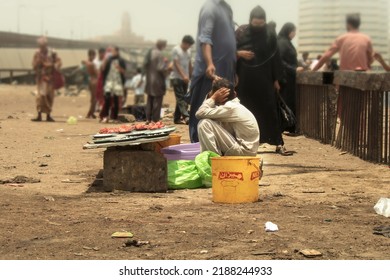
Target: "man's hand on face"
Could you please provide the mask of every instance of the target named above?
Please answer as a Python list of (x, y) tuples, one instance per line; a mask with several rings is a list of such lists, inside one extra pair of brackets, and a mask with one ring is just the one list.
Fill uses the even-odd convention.
[(224, 104), (228, 101), (228, 98), (230, 93), (230, 89), (226, 88), (222, 88), (215, 92), (211, 98), (212, 99), (214, 100), (217, 105)]

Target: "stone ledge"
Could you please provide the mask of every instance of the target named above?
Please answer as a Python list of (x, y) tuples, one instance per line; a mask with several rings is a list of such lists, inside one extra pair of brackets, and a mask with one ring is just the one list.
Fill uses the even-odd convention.
[(335, 74), (335, 79), (334, 83), (341, 86), (344, 86), (364, 91), (381, 91), (381, 90), (385, 91), (390, 90), (390, 73), (380, 73), (366, 72), (344, 71), (336, 71)]
[(302, 73), (297, 73), (297, 84), (318, 85), (323, 85), (323, 73), (321, 72), (300, 72)]
[[(390, 73), (385, 73), (346, 71), (337, 71), (333, 73), (334, 77), (333, 84), (348, 87), (364, 91), (390, 91)], [(297, 84), (310, 85), (321, 85), (332, 84), (330, 81), (330, 76), (333, 74), (329, 72), (303, 72), (297, 74)]]

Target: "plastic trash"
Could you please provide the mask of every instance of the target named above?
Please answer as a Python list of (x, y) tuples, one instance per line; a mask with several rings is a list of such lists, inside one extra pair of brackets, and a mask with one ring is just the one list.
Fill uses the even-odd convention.
[(111, 237), (114, 238), (132, 238), (133, 236), (134, 235), (130, 232), (116, 232), (112, 234)]
[(271, 222), (267, 222), (265, 225), (265, 231), (268, 232), (278, 232), (279, 230), (278, 226), (275, 224)]
[(202, 180), (198, 173), (196, 166), (194, 161), (188, 160), (181, 160), (177, 161), (168, 161), (168, 181), (169, 189), (173, 190), (186, 189), (193, 189), (202, 188), (203, 186)]
[(308, 258), (322, 257), (322, 253), (316, 250), (312, 249), (306, 249), (299, 251), (299, 253)]
[(212, 173), (211, 162), (211, 158), (216, 157), (220, 157), (219, 155), (213, 152), (207, 151), (198, 155), (195, 159), (195, 163), (199, 174), (205, 187), (211, 188), (212, 186)]
[(381, 198), (375, 206), (374, 209), (378, 215), (381, 215), (387, 218), (389, 218), (390, 216), (390, 199), (386, 198)]
[(67, 120), (67, 124), (70, 125), (76, 125), (78, 122), (77, 118), (72, 116), (68, 118), (70, 119)]

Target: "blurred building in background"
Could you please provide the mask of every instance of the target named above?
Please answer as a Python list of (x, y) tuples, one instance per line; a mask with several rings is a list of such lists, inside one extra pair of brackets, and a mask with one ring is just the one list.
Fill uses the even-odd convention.
[(99, 36), (95, 38), (92, 38), (92, 41), (101, 42), (117, 45), (123, 46), (127, 44), (134, 44), (141, 45), (145, 44), (150, 45), (152, 42), (145, 40), (144, 37), (133, 32), (131, 25), (131, 18), (129, 12), (124, 12), (122, 16), (121, 23), (121, 28), (117, 31), (111, 35)]
[(389, 57), (389, 14), (388, 16), (389, 5), (388, 0), (372, 0), (368, 1), (356, 0), (300, 0), (299, 15), (299, 33), (298, 48), (300, 53), (307, 51), (312, 58), (324, 53), (338, 36), (346, 32), (345, 16), (349, 13), (360, 13), (361, 17), (361, 26), (360, 30), (370, 36), (373, 41), (375, 51), (380, 52), (387, 60)]

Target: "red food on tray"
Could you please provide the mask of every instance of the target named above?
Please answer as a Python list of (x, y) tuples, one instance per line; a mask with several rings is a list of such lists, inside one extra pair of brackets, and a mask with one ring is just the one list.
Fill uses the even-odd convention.
[(129, 133), (135, 129), (133, 128), (135, 127), (131, 126), (124, 125), (119, 128), (119, 133)]
[(147, 129), (151, 130), (155, 130), (160, 129), (165, 127), (165, 125), (161, 122), (156, 122), (158, 123), (153, 123), (149, 124), (149, 128)]
[(105, 128), (100, 129), (99, 134), (112, 134), (125, 133), (129, 133), (135, 130), (137, 131), (150, 130), (155, 130), (160, 129), (166, 127), (164, 126), (166, 125), (161, 122), (157, 122), (157, 123), (144, 124), (128, 125), (123, 125), (119, 127)]
[(135, 125), (135, 130), (139, 131), (146, 130), (148, 129), (148, 125), (144, 124), (139, 124)]

